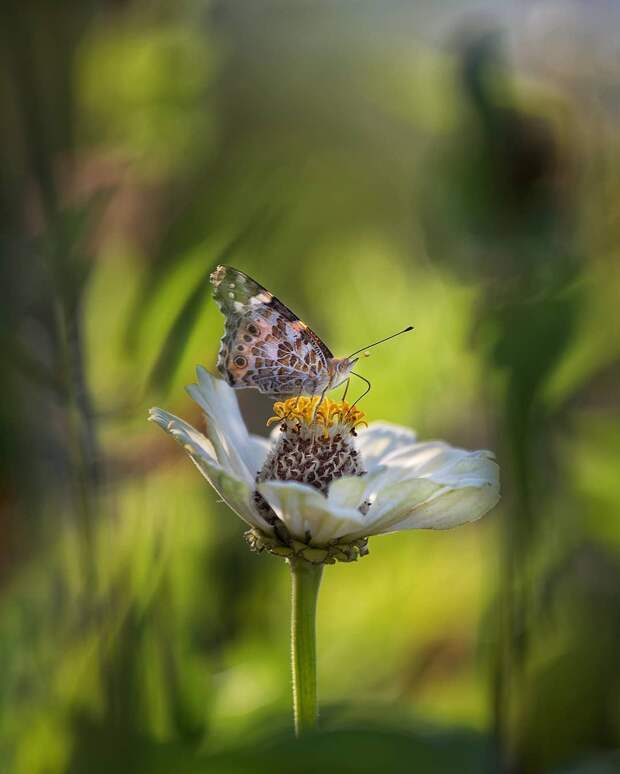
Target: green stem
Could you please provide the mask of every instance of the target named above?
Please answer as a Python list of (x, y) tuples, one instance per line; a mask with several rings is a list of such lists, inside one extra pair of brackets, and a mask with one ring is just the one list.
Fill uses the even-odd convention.
[(322, 565), (314, 565), (302, 559), (290, 559), (292, 583), (291, 645), (295, 734), (299, 736), (316, 727), (318, 714), (316, 668), (316, 612), (318, 593), (323, 569)]

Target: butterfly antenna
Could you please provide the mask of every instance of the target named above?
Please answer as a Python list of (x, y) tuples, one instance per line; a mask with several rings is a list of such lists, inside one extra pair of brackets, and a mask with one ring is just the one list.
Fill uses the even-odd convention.
[(409, 326), (404, 329), (398, 332), (386, 337), (379, 340), (356, 351), (349, 355), (347, 359), (350, 359), (356, 355), (364, 351), (380, 344), (398, 336), (402, 334), (410, 331), (414, 329), (413, 326)]

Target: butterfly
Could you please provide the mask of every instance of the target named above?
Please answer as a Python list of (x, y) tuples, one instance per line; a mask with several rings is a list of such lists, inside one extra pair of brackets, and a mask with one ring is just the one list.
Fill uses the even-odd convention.
[(320, 337), (269, 291), (247, 275), (231, 267), (219, 265), (210, 275), (214, 298), (225, 318), (225, 326), (217, 361), (217, 369), (230, 386), (236, 389), (253, 388), (271, 396), (303, 394), (318, 395), (339, 386), (349, 378), (361, 350), (345, 358), (336, 358)]

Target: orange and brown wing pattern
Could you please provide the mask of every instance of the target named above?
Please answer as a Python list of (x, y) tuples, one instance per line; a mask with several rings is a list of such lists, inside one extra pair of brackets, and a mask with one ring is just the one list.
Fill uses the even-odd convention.
[(233, 388), (254, 388), (269, 395), (282, 395), (304, 393), (318, 394), (329, 383), (328, 362), (332, 357), (331, 352), (318, 336), (312, 331), (287, 307), (268, 291), (244, 273), (230, 267), (218, 266), (211, 276), (214, 297), (225, 318), (225, 327), (217, 362), (218, 370)]

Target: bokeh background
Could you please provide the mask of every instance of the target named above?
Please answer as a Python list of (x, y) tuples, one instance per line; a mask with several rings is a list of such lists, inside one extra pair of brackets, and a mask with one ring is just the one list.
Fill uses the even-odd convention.
[[(378, 771), (604, 774), (620, 771), (620, 407), (620, 106), (618, 4), (602, 0), (498, 2), (372, 0), (123, 0), (92, 2), (6, 0), (0, 12), (0, 324), (2, 363), (0, 394), (0, 770), (20, 774)], [(209, 297), (208, 273), (220, 261), (243, 269), (282, 298), (341, 355), (411, 323), (417, 331), (375, 350), (362, 367), (374, 388), (362, 405), (371, 419), (393, 420), (460, 446), (495, 449), (504, 477), (502, 504), (480, 523), (446, 533), (416, 532), (372, 539), (370, 558), (326, 569), (319, 607), (321, 733), (296, 743), (291, 732), (288, 638), (289, 580), (285, 563), (247, 551), (241, 521), (223, 507), (171, 439), (146, 422), (147, 408), (157, 403), (199, 425), (202, 419), (183, 391), (199, 362), (213, 369), (223, 320)], [(264, 433), (270, 402), (246, 391), (239, 399), (250, 427)]]

